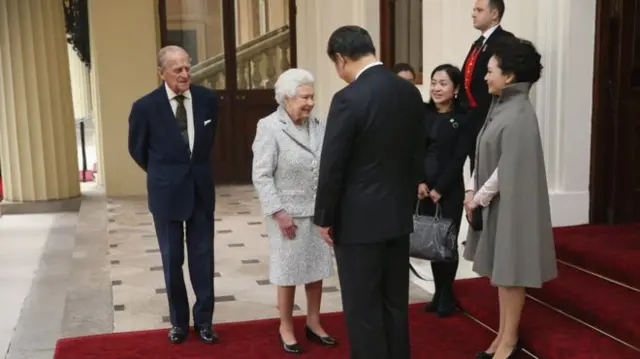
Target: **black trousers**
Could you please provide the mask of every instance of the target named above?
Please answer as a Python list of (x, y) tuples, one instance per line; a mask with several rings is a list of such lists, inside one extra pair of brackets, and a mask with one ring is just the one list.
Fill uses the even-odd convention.
[(154, 217), (154, 223), (161, 253), (167, 295), (169, 304), (171, 325), (188, 329), (190, 316), (188, 298), (183, 272), (185, 238), (188, 255), (188, 266), (191, 282), (196, 298), (196, 302), (193, 307), (193, 313), (194, 325), (202, 327), (209, 327), (212, 321), (214, 306), (214, 251), (213, 240), (214, 224), (211, 211), (206, 209), (200, 200), (196, 200), (193, 214), (186, 222), (166, 220)]
[(409, 235), (374, 243), (335, 245), (335, 251), (342, 294), (342, 299), (351, 351), (350, 359), (410, 359), (410, 347), (408, 313), (409, 289)]

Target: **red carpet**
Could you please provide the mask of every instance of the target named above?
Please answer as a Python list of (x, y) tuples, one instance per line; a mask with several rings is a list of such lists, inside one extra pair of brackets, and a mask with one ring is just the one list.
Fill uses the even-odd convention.
[[(57, 345), (54, 359), (156, 359), (205, 359), (209, 358), (224, 359), (279, 359), (288, 357), (282, 350), (279, 344), (277, 319), (248, 322), (221, 324), (215, 327), (222, 343), (213, 346), (202, 344), (193, 335), (187, 342), (180, 345), (172, 345), (167, 342), (166, 330), (113, 334), (60, 340)], [(412, 305), (411, 309), (412, 359), (457, 359), (472, 358), (475, 352), (483, 349), (494, 338), (490, 332), (462, 314), (454, 317), (439, 320), (433, 314), (427, 314), (422, 311), (423, 305)], [(301, 333), (296, 334), (307, 353), (302, 357), (310, 359), (348, 359), (349, 353), (342, 313), (325, 314), (323, 321), (326, 330), (342, 342), (338, 348), (324, 348), (307, 342)], [(304, 324), (303, 318), (298, 318), (297, 326), (301, 329)]]
[[(624, 283), (632, 288), (640, 288), (640, 225), (622, 226), (582, 226), (555, 229), (555, 236), (558, 259), (571, 265), (559, 263), (559, 277), (541, 289), (530, 290), (522, 320), (520, 334), (526, 349), (541, 359), (640, 359), (640, 290), (631, 289), (614, 282)], [(278, 344), (277, 319), (251, 322), (223, 324), (216, 326), (223, 343), (213, 346), (205, 346), (192, 337), (185, 345), (174, 346), (167, 343), (166, 330), (115, 334), (60, 340), (57, 345), (55, 359), (68, 359), (93, 358), (97, 359), (184, 358), (265, 359), (286, 357)], [(412, 359), (457, 359), (472, 358), (474, 353), (485, 348), (495, 336), (475, 321), (462, 314), (444, 320), (422, 312), (422, 305), (411, 305)], [(462, 309), (476, 320), (496, 330), (498, 326), (498, 309), (497, 290), (483, 278), (456, 281), (455, 290)], [(303, 341), (302, 333), (297, 334), (308, 353), (304, 357), (311, 359), (332, 359), (349, 358), (342, 313), (324, 315), (324, 325), (329, 332), (343, 342), (337, 349), (322, 348)], [(304, 318), (298, 318), (298, 327), (302, 328)]]
[[(640, 348), (640, 291), (630, 289), (589, 273), (597, 273), (602, 276), (640, 288), (640, 271), (638, 267), (640, 260), (640, 225), (630, 226), (586, 226), (559, 228), (555, 230), (555, 237), (558, 259), (583, 269), (582, 270), (560, 263), (558, 279), (546, 284), (542, 289), (530, 290), (521, 324), (521, 337), (526, 348), (539, 357), (545, 359), (619, 359), (640, 358), (640, 352), (629, 347)], [(471, 316), (497, 330), (498, 320), (497, 289), (491, 286), (485, 278), (457, 281), (456, 291), (464, 310)]]
[(640, 269), (638, 263), (640, 259), (640, 224), (619, 226), (583, 226), (559, 228), (555, 230), (556, 249), (558, 258), (564, 261), (635, 288), (640, 288)]

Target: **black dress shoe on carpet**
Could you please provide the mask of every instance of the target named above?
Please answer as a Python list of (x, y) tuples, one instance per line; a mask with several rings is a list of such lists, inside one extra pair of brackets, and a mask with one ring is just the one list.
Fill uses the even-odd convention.
[(479, 353), (476, 353), (475, 357), (479, 359), (490, 359), (494, 357), (494, 353), (481, 352), (477, 352)]
[(171, 343), (175, 344), (179, 344), (185, 341), (187, 337), (188, 331), (180, 327), (172, 327), (169, 332), (168, 334), (168, 338)]
[(201, 341), (207, 344), (214, 344), (218, 343), (218, 337), (215, 331), (214, 332), (210, 326), (197, 327), (199, 326), (194, 326), (194, 329), (196, 333)]
[(330, 336), (321, 336), (317, 334), (307, 326), (305, 326), (305, 332), (306, 338), (310, 341), (314, 342), (323, 346), (330, 347), (334, 347), (338, 345), (338, 343), (335, 339)]
[(285, 353), (290, 354), (296, 355), (300, 355), (304, 352), (303, 351), (299, 345), (298, 343), (292, 344), (286, 344), (282, 338), (281, 334), (279, 334), (279, 336), (280, 342)]

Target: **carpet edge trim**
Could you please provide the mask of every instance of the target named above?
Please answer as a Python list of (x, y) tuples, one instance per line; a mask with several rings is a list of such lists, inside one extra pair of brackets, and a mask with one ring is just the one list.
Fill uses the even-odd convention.
[(568, 318), (601, 334), (631, 349), (640, 353), (640, 348), (638, 348), (594, 326), (553, 306), (534, 297), (529, 294), (525, 294), (527, 298), (540, 304), (547, 308), (552, 310)]
[(572, 268), (588, 274), (617, 285), (626, 288), (635, 292), (640, 293), (640, 289), (631, 286), (602, 275), (591, 271), (574, 264), (567, 262), (563, 260), (557, 259), (557, 262), (561, 263)]

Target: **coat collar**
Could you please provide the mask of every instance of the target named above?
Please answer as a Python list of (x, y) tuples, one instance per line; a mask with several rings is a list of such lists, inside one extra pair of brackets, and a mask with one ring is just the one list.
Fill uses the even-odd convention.
[(510, 98), (520, 95), (528, 96), (528, 94), (533, 84), (528, 82), (519, 82), (512, 84), (508, 85), (503, 88), (499, 97), (500, 102), (506, 101)]
[(293, 121), (283, 107), (281, 105), (277, 110), (278, 119), (282, 126), (282, 128), (286, 135), (302, 148), (316, 156), (319, 156), (319, 150), (322, 144), (322, 139), (321, 126), (319, 121), (315, 116), (311, 116), (307, 119), (309, 128), (309, 140), (307, 141), (299, 136), (299, 132)]

